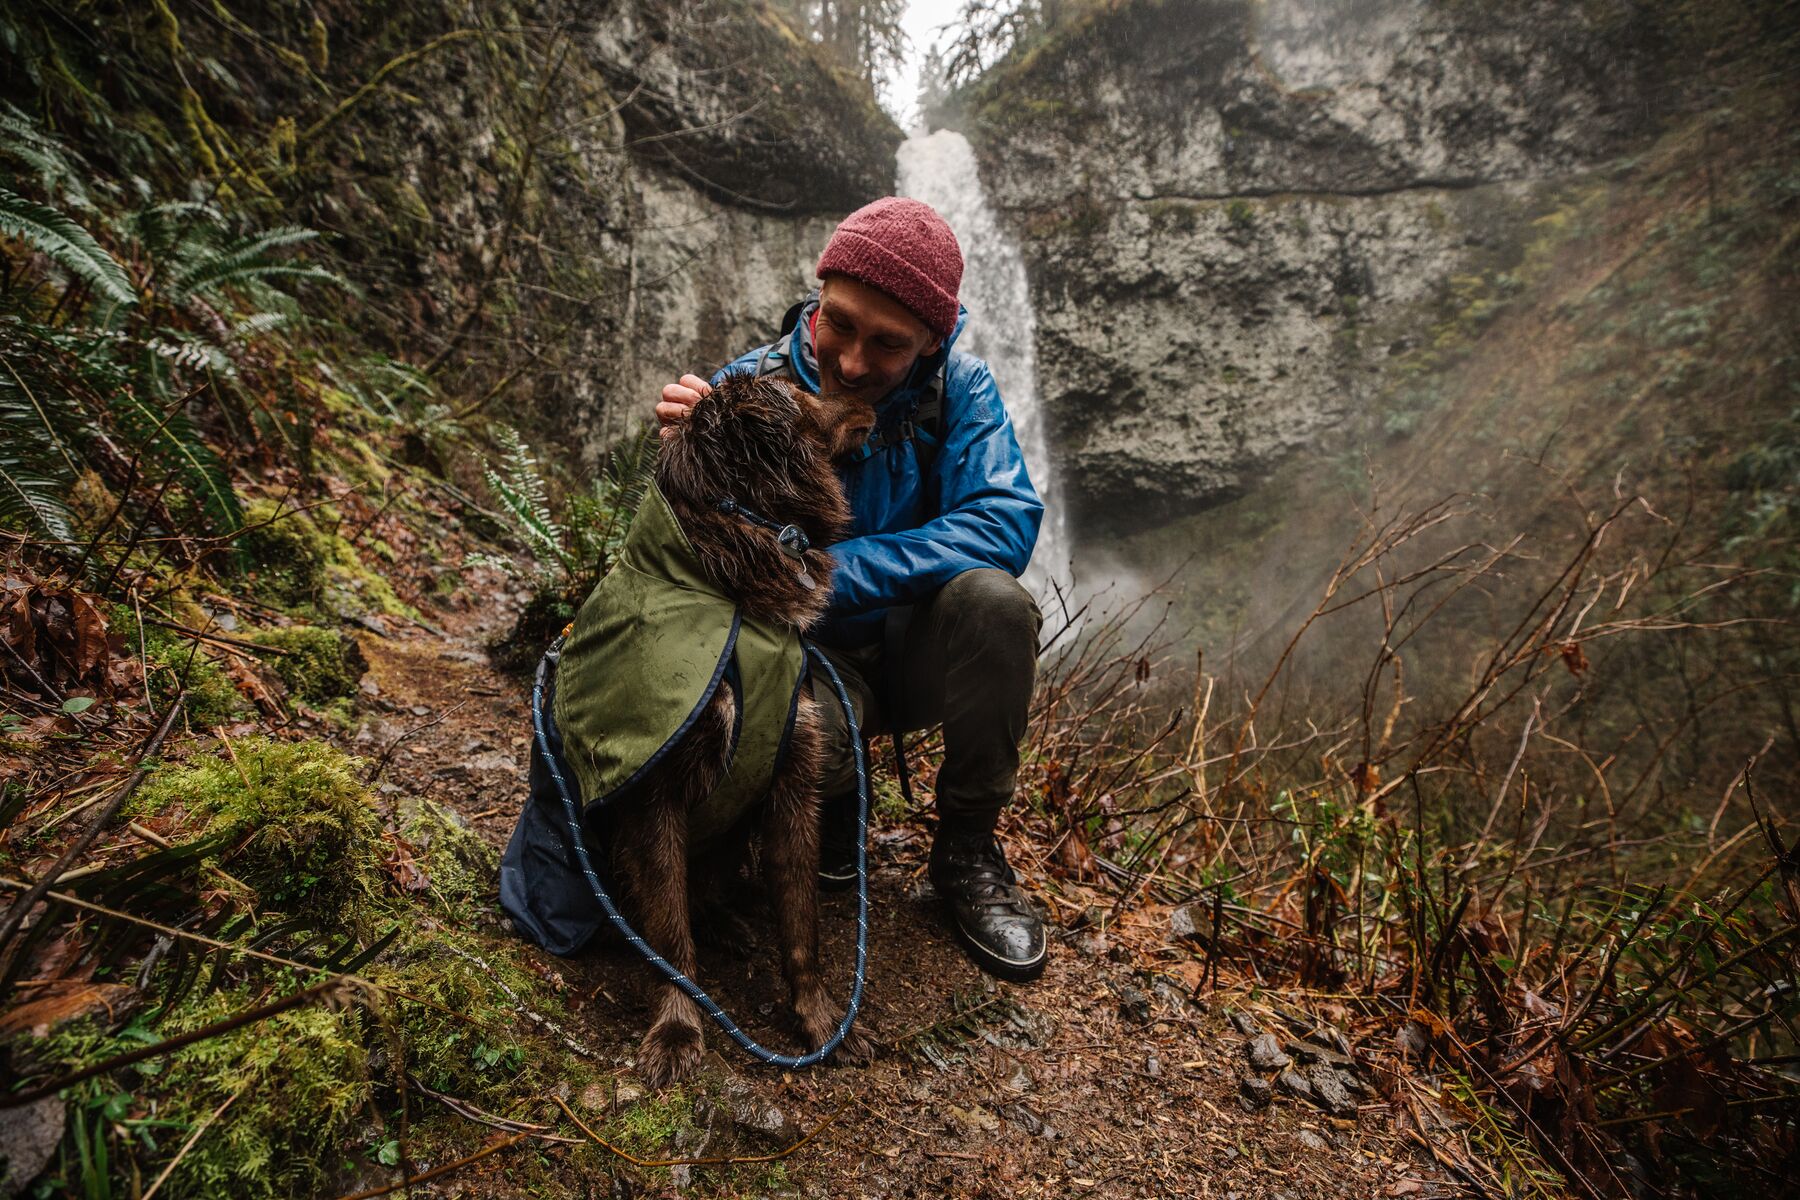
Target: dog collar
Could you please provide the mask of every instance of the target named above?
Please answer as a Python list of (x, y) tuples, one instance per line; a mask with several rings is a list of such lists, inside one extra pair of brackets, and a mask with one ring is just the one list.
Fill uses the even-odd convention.
[(716, 502), (717, 511), (730, 515), (735, 515), (752, 524), (776, 532), (777, 543), (782, 552), (797, 562), (797, 580), (810, 591), (816, 585), (804, 565), (804, 555), (810, 548), (810, 542), (803, 530), (793, 524), (781, 524), (758, 514), (729, 496)]

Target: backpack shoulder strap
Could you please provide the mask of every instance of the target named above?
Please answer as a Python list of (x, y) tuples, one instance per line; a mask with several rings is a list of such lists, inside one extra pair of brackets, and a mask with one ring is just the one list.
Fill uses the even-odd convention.
[(800, 316), (807, 302), (803, 300), (791, 306), (784, 315), (777, 340), (764, 348), (757, 360), (755, 374), (758, 378), (768, 375), (784, 375), (791, 378), (795, 377), (791, 357)]

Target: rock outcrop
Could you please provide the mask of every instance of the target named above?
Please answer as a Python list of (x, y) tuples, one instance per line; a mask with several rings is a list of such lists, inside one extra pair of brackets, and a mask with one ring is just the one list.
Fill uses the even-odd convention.
[(1253, 486), (1276, 461), (1367, 408), (1389, 356), (1408, 349), (1424, 325), (1416, 314), (1444, 297), (1462, 263), (1516, 238), (1535, 194), (1547, 182), (1618, 154), (1645, 133), (1656, 99), (1650, 51), (1623, 7), (1370, 0), (1130, 0), (1097, 8), (985, 77), (965, 118), (989, 192), (1022, 237), (1036, 309), (1039, 386), (1053, 450), (1078, 529), (1092, 535), (1196, 512)]

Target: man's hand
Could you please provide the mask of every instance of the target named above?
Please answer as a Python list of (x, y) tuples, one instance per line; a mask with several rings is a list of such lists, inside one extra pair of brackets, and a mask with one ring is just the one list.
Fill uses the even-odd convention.
[(703, 397), (710, 395), (712, 391), (710, 383), (696, 375), (684, 374), (678, 383), (665, 385), (655, 409), (663, 437), (671, 436), (675, 425), (687, 419), (689, 409)]

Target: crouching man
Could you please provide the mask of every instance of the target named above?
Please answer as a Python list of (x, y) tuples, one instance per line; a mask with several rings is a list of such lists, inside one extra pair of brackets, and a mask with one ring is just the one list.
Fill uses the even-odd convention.
[[(957, 301), (964, 260), (952, 230), (930, 206), (915, 200), (887, 197), (858, 210), (837, 226), (817, 265), (821, 288), (790, 310), (780, 340), (744, 354), (721, 372), (779, 373), (811, 392), (849, 392), (875, 405), (879, 423), (861, 453), (840, 470), (854, 515), (851, 537), (831, 547), (837, 564), (830, 612), (812, 635), (838, 669), (864, 734), (943, 726), (944, 756), (936, 787), (938, 827), (929, 874), (970, 957), (991, 974), (1021, 982), (1041, 974), (1047, 953), (1043, 921), (1018, 887), (994, 832), (999, 815), (1012, 798), (1034, 679), (1041, 616), (1019, 580), (1034, 546), (1043, 510), (987, 364), (953, 347), (969, 316)], [(821, 885), (846, 888), (855, 882), (856, 803), (854, 765), (847, 724), (829, 681), (815, 677), (813, 689), (827, 716), (827, 758), (822, 780)], [(655, 412), (664, 424), (677, 422), (712, 386), (695, 375), (665, 387)]]

